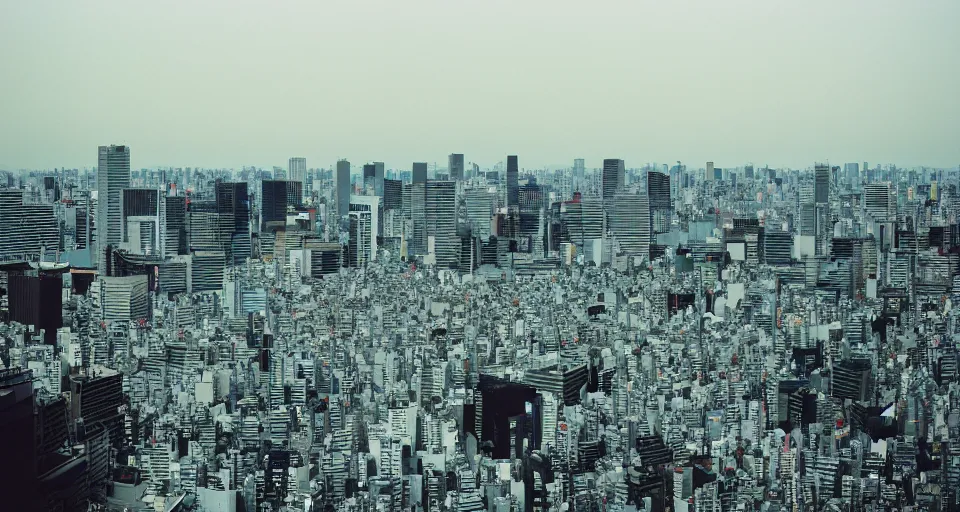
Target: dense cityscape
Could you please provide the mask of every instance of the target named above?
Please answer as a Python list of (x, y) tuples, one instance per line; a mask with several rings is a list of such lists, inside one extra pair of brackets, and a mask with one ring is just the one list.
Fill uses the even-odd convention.
[(805, 170), (739, 163), (628, 163), (618, 158), (547, 168), (525, 168), (516, 154), (486, 166), (451, 153), (445, 165), (416, 162), (402, 168), (343, 160), (320, 166), (299, 156), (273, 168), (135, 168), (137, 147), (106, 144), (97, 148), (97, 167), (0, 172), (0, 481), (10, 510), (186, 511), (647, 512), (960, 510), (960, 383), (956, 300), (960, 291), (960, 169), (811, 161)]

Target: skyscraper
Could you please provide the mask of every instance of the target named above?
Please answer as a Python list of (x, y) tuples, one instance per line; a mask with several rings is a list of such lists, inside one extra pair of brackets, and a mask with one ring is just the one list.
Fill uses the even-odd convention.
[(402, 183), (398, 180), (384, 180), (383, 191), (383, 206), (384, 210), (401, 209), (403, 204), (402, 197)]
[(428, 181), (426, 189), (425, 212), (428, 240), (433, 237), (433, 247), (436, 258), (436, 265), (440, 268), (449, 268), (456, 265), (459, 259), (459, 240), (456, 234), (457, 221), (456, 214), (456, 190), (454, 181)]
[(275, 226), (280, 226), (284, 225), (286, 221), (287, 201), (287, 181), (283, 180), (262, 180), (261, 185), (261, 229), (267, 229), (271, 223)]
[(364, 164), (362, 171), (362, 188), (366, 189), (367, 187), (376, 188), (376, 168), (375, 164)]
[(623, 159), (605, 159), (603, 163), (602, 178), (602, 199), (605, 201), (611, 201), (617, 193), (624, 185), (624, 180), (625, 168)]
[(294, 157), (289, 159), (288, 166), (288, 179), (302, 183), (305, 190), (307, 168), (306, 170), (306, 159), (303, 157)]
[(661, 233), (669, 231), (671, 222), (672, 207), (671, 198), (670, 177), (666, 174), (655, 171), (649, 171), (647, 174), (647, 193), (653, 230), (656, 233)]
[(519, 186), (518, 163), (517, 155), (509, 155), (507, 159), (506, 181), (507, 187), (507, 206), (510, 207), (519, 205)]
[(374, 162), (374, 191), (375, 195), (383, 197), (384, 195), (385, 167), (384, 162)]
[(59, 239), (59, 234), (56, 214), (52, 205), (32, 204), (24, 204), (24, 191), (19, 189), (10, 189), (2, 188), (0, 192), (0, 248), (0, 257), (25, 257), (38, 256), (43, 248), (56, 249)]
[(831, 169), (828, 164), (816, 164), (815, 169), (815, 191), (814, 198), (816, 204), (827, 204), (829, 200)]
[(107, 245), (115, 246), (122, 242), (123, 232), (122, 201), (121, 196), (122, 190), (130, 186), (130, 154), (128, 146), (99, 146), (98, 151), (97, 185), (98, 193), (97, 228), (97, 252), (98, 269), (101, 273), (105, 270), (106, 262), (104, 251)]
[(582, 179), (585, 174), (585, 170), (584, 159), (580, 158), (574, 160), (573, 173), (574, 177), (578, 179)]
[(350, 162), (344, 159), (342, 159), (337, 162), (335, 179), (336, 191), (337, 216), (340, 218), (347, 216), (349, 211), (349, 204), (351, 191)]
[(459, 181), (464, 178), (464, 154), (450, 154), (448, 160), (448, 169), (450, 176), (450, 180)]
[(216, 186), (217, 208), (222, 228), (225, 232), (222, 242), (228, 259), (227, 263), (231, 265), (241, 265), (251, 254), (251, 246), (249, 222), (250, 217), (248, 187), (246, 182), (218, 182)]
[(414, 162), (412, 166), (412, 183), (417, 184), (425, 184), (427, 181), (427, 163), (423, 162)]

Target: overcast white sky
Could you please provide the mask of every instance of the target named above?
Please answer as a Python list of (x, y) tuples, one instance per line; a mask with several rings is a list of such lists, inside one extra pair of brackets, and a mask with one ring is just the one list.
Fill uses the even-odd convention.
[(603, 157), (625, 158), (628, 167), (681, 160), (698, 168), (711, 159), (721, 168), (753, 163), (804, 168), (819, 160), (945, 166), (960, 164), (960, 0), (803, 0), (652, 1), (482, 0), (214, 1), (172, 2), (0, 0), (0, 169), (95, 166), (98, 144), (130, 144), (133, 167), (168, 166), (232, 167), (285, 165), (289, 156), (305, 156), (309, 167), (328, 167), (340, 156), (356, 164), (379, 159), (394, 168), (408, 168), (413, 160), (446, 164), (446, 154), (460, 152), (485, 167), (518, 153), (522, 168), (569, 163), (576, 157), (586, 158), (588, 167), (599, 167)]

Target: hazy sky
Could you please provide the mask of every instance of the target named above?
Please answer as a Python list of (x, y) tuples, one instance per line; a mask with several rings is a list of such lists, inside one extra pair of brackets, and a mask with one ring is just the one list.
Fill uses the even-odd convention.
[(328, 167), (340, 156), (357, 164), (380, 159), (392, 168), (408, 168), (413, 160), (446, 164), (446, 154), (460, 152), (485, 167), (518, 153), (521, 167), (568, 164), (576, 157), (587, 158), (587, 167), (599, 167), (603, 157), (625, 158), (628, 167), (681, 160), (698, 168), (711, 159), (720, 167), (755, 163), (804, 168), (817, 160), (945, 166), (960, 164), (960, 0), (841, 0), (667, 0), (392, 0), (216, 1), (172, 2), (0, 0), (0, 169), (95, 166), (98, 144), (130, 144), (133, 167), (166, 166), (232, 167), (286, 165), (289, 156), (305, 156), (309, 167)]

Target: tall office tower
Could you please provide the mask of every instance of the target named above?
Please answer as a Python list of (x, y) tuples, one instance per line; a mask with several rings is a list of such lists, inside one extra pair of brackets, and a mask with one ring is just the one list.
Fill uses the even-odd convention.
[(406, 233), (406, 237), (408, 250), (408, 254), (417, 255), (423, 255), (427, 253), (428, 245), (426, 202), (426, 183), (414, 183), (409, 185), (409, 201), (404, 197), (404, 209), (408, 203), (412, 228), (412, 232)]
[(426, 191), (426, 216), (428, 240), (432, 238), (437, 268), (453, 268), (459, 260), (459, 239), (456, 232), (456, 192), (455, 181), (428, 181)]
[(423, 162), (414, 162), (412, 165), (412, 183), (417, 184), (425, 184), (427, 181), (427, 163)]
[(15, 467), (3, 471), (4, 479), (0, 485), (0, 489), (9, 491), (11, 496), (17, 496), (23, 499), (20, 503), (24, 510), (35, 509), (42, 503), (34, 493), (30, 491), (36, 488), (37, 468), (37, 453), (35, 440), (36, 432), (36, 418), (34, 413), (36, 392), (33, 387), (33, 371), (15, 367), (10, 369), (0, 370), (0, 396), (5, 397), (0, 403), (0, 425), (5, 439), (0, 444), (0, 460), (16, 462)]
[(578, 179), (583, 179), (585, 174), (585, 162), (583, 158), (579, 158), (574, 160), (573, 173), (574, 177)]
[(58, 224), (53, 205), (25, 204), (23, 200), (24, 191), (20, 189), (0, 189), (0, 258), (19, 258), (36, 259), (43, 249), (56, 250), (59, 244)]
[(124, 248), (134, 254), (162, 256), (165, 243), (163, 232), (166, 202), (161, 200), (160, 189), (136, 188), (127, 188), (122, 191), (121, 195), (122, 227), (123, 233), (121, 242)]
[(531, 178), (528, 183), (520, 187), (518, 192), (519, 208), (519, 214), (517, 231), (520, 238), (518, 250), (522, 252), (533, 252), (538, 256), (542, 256), (543, 239), (544, 231), (542, 227), (544, 196), (542, 188), (537, 184), (535, 179)]
[(365, 196), (355, 195), (351, 197), (350, 210), (350, 237), (348, 251), (347, 266), (362, 266), (369, 262), (376, 261), (378, 248), (377, 239), (381, 232), (382, 205), (380, 196)]
[(298, 205), (297, 195), (300, 183), (284, 180), (262, 180), (261, 185), (261, 229), (275, 228), (284, 226), (286, 221), (287, 207)]
[(337, 206), (336, 213), (337, 217), (342, 218), (347, 216), (349, 212), (349, 203), (351, 192), (350, 162), (344, 159), (337, 161), (336, 168), (335, 184), (336, 186), (336, 202)]
[(166, 239), (164, 246), (164, 257), (170, 256), (187, 254), (188, 250), (186, 235), (186, 201), (184, 196), (165, 196), (166, 222), (164, 228), (164, 235)]
[(844, 175), (846, 180), (852, 183), (855, 183), (859, 181), (859, 163), (844, 163)]
[(604, 159), (603, 164), (601, 189), (602, 193), (602, 199), (605, 201), (612, 201), (617, 193), (623, 188), (625, 177), (625, 167), (623, 159)]
[(509, 155), (507, 159), (506, 182), (507, 200), (506, 204), (508, 208), (512, 206), (518, 206), (519, 200), (519, 179), (518, 160), (516, 155)]
[[(224, 230), (222, 244), (223, 249), (227, 256), (227, 264), (232, 265), (241, 265), (251, 256), (250, 217), (249, 196), (246, 182), (216, 182), (216, 193), (217, 211), (220, 217), (220, 223)], [(303, 183), (294, 182), (294, 189)]]
[(448, 158), (448, 171), (450, 175), (450, 180), (459, 181), (464, 179), (464, 154), (450, 154)]
[(375, 195), (382, 197), (384, 196), (385, 167), (385, 165), (383, 162), (374, 162), (374, 171), (375, 169), (374, 178), (374, 189)]
[(593, 240), (602, 239), (604, 231), (604, 224), (603, 203), (602, 199), (596, 196), (582, 197), (576, 194), (574, 200), (561, 203), (560, 208), (560, 215), (561, 221), (566, 230), (567, 236), (565, 240), (582, 247)]
[(874, 219), (880, 222), (885, 222), (894, 220), (896, 212), (896, 205), (890, 181), (881, 183), (869, 183), (864, 187), (863, 195), (864, 207), (866, 211), (872, 215)]
[(55, 344), (58, 329), (62, 327), (62, 317), (61, 313), (63, 280), (61, 272), (46, 272), (41, 270), (15, 273), (9, 273), (7, 286), (8, 290), (9, 320), (18, 322), (24, 325), (32, 325), (36, 329), (44, 329), (44, 343)]
[(714, 167), (714, 162), (708, 161), (706, 164), (705, 177), (705, 181), (713, 181), (715, 176)]
[(288, 164), (288, 179), (302, 183), (302, 190), (306, 189), (307, 168), (306, 167), (306, 158), (302, 157), (294, 157), (289, 159)]
[(376, 185), (376, 166), (373, 164), (364, 164), (362, 170), (362, 188), (365, 189), (368, 187), (374, 189)]
[(115, 246), (122, 242), (123, 233), (122, 202), (121, 191), (130, 186), (130, 152), (128, 146), (111, 146), (99, 146), (98, 151), (97, 185), (98, 195), (97, 228), (97, 256), (98, 268), (102, 274), (106, 268), (106, 261), (105, 252), (107, 245)]
[(654, 233), (664, 233), (669, 231), (672, 219), (671, 182), (669, 175), (654, 171), (647, 172), (647, 183), (646, 192), (651, 211), (651, 220)]
[(637, 194), (621, 193), (616, 195), (613, 201), (614, 206), (610, 215), (609, 230), (615, 237), (620, 246), (621, 253), (649, 257), (650, 247), (652, 243), (652, 232), (651, 206), (647, 196)]
[(491, 234), (491, 219), (493, 215), (496, 196), (487, 186), (482, 187), (471, 187), (465, 190), (464, 195), (467, 212), (468, 224), (470, 225), (473, 236), (487, 241)]
[(829, 204), (831, 168), (828, 164), (818, 164), (815, 165), (815, 190), (814, 199), (816, 204)]
[(402, 209), (403, 204), (402, 189), (402, 182), (398, 180), (384, 180), (383, 185), (383, 207), (384, 211), (397, 209), (398, 210)]

